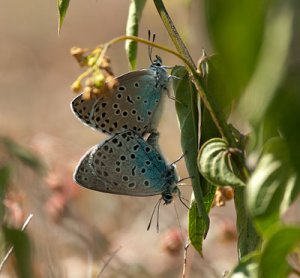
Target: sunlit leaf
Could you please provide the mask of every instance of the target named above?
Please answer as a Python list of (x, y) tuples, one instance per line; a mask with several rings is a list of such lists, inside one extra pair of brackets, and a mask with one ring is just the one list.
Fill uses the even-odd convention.
[(239, 263), (232, 271), (229, 275), (228, 278), (258, 278), (258, 269), (259, 253), (255, 252), (254, 252), (244, 257)]
[(215, 51), (220, 55), (221, 65), (221, 71), (224, 75), (230, 89), (231, 94), (238, 96), (249, 80), (254, 71), (257, 61), (261, 45), (264, 32), (264, 25), (270, 1), (263, 1), (259, 0), (247, 1), (230, 0), (226, 1), (218, 0), (205, 0), (205, 12), (208, 30), (209, 35)]
[(256, 225), (264, 235), (268, 235), (273, 226), (278, 224), (280, 220), (280, 214), (285, 212), (285, 211), (289, 205), (289, 199), (285, 200), (286, 188), (290, 190), (295, 186), (296, 178), (290, 163), (287, 147), (283, 139), (275, 138), (268, 141), (264, 148), (264, 150), (255, 170), (252, 174), (247, 186), (246, 193), (247, 191), (247, 199), (249, 210), (255, 221)]
[(270, 108), (267, 114), (267, 123), (275, 129), (279, 130), (286, 140), (287, 146), (289, 150), (290, 156), (291, 161), (297, 172), (300, 176), (300, 149), (299, 145), (300, 139), (300, 131), (298, 127), (300, 126), (300, 119), (299, 115), (300, 107), (300, 77), (300, 65), (296, 66), (290, 66), (289, 70), (287, 71), (285, 79), (279, 89), (275, 99)]
[(221, 186), (244, 186), (244, 183), (238, 176), (235, 172), (235, 167), (231, 156), (235, 155), (234, 152), (229, 149), (227, 142), (220, 138), (214, 138), (204, 143), (201, 148), (198, 157), (198, 166), (201, 173), (207, 180), (214, 184)]
[[(146, 1), (147, 0), (131, 0), (128, 16), (126, 30), (126, 35), (131, 36), (138, 36), (139, 27), (139, 23)], [(127, 40), (125, 44), (125, 47), (130, 65), (132, 69), (136, 69), (137, 48), (137, 42), (131, 40)]]
[[(243, 119), (248, 121), (254, 126), (258, 126), (261, 122), (277, 91), (278, 87), (282, 81), (284, 71), (286, 68), (287, 56), (289, 52), (293, 28), (293, 15), (292, 6), (291, 8), (287, 2), (287, 5), (282, 5), (272, 13), (269, 17), (268, 23), (266, 27), (263, 45), (259, 58), (258, 65), (249, 85), (248, 85), (239, 105), (240, 115), (244, 117)], [(273, 65), (275, 61), (276, 66)]]
[(288, 264), (286, 258), (289, 253), (293, 251), (296, 246), (299, 246), (300, 242), (300, 227), (285, 226), (280, 228), (268, 239), (263, 248), (259, 265), (259, 277), (270, 278), (276, 278), (287, 277), (291, 270), (291, 268)]
[(59, 14), (59, 21), (58, 32), (60, 32), (65, 16), (69, 5), (70, 0), (57, 0), (57, 6)]

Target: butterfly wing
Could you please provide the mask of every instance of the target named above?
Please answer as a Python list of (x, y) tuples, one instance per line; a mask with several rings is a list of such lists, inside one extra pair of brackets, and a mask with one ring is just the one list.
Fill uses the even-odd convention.
[(81, 95), (73, 100), (71, 106), (76, 116), (86, 124), (105, 133), (114, 134), (123, 130), (131, 129), (142, 135), (153, 128), (151, 125), (153, 116), (160, 102), (161, 98), (162, 90), (165, 90), (168, 77), (164, 69), (160, 68), (156, 70), (152, 69), (130, 72), (116, 78), (118, 82), (118, 86), (105, 95), (100, 95), (88, 100), (84, 100)]
[(111, 186), (110, 182), (104, 179), (99, 179), (91, 166), (90, 161), (90, 156), (91, 150), (89, 150), (82, 158), (79, 163), (76, 169), (75, 170), (73, 178), (74, 178), (75, 182), (84, 187), (89, 188), (87, 189), (97, 190), (98, 187), (103, 188), (108, 188)]
[(83, 94), (80, 94), (79, 96), (74, 99), (73, 100), (71, 103), (71, 108), (75, 115), (85, 124), (91, 127), (93, 127), (93, 124), (90, 119), (91, 117), (91, 112), (96, 101), (98, 97), (97, 96), (93, 96), (89, 99), (85, 99), (83, 98)]
[[(104, 192), (115, 194), (135, 196), (147, 196), (158, 195), (165, 191), (167, 185), (165, 177), (168, 170), (165, 160), (162, 157), (153, 147), (148, 144), (138, 135), (133, 132), (128, 130), (117, 134), (102, 144), (94, 147), (89, 156), (91, 168), (99, 180), (105, 180), (105, 183), (99, 183), (92, 189)], [(174, 183), (176, 182), (174, 175)]]

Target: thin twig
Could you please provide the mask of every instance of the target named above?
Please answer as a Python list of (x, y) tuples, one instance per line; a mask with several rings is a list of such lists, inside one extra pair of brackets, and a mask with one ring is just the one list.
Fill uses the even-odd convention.
[(122, 247), (123, 246), (119, 246), (111, 255), (105, 263), (100, 271), (96, 277), (96, 278), (100, 278), (101, 274), (103, 274), (104, 271), (111, 261), (120, 250)]
[(190, 241), (187, 241), (189, 242), (185, 245), (184, 252), (184, 258), (183, 267), (182, 278), (185, 278), (186, 277), (187, 261), (187, 252), (190, 245)]
[[(0, 272), (1, 272), (4, 266), (4, 265), (13, 251), (14, 247), (13, 245), (11, 248), (10, 246), (10, 248), (5, 256), (2, 261), (0, 265)], [(21, 229), (21, 231), (24, 231), (28, 225), (31, 220), (33, 216), (33, 214), (30, 214), (27, 218), (23, 225)]]

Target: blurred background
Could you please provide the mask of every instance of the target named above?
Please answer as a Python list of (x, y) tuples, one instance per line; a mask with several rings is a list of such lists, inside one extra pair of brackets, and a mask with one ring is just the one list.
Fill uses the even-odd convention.
[[(102, 271), (100, 277), (181, 277), (183, 262), (183, 252), (186, 241), (187, 211), (177, 199), (170, 206), (162, 206), (160, 210), (160, 233), (156, 232), (156, 218), (150, 230), (146, 230), (153, 208), (160, 197), (137, 198), (105, 194), (81, 188), (72, 181), (72, 173), (79, 159), (90, 148), (107, 137), (83, 125), (70, 111), (70, 102), (75, 96), (69, 87), (82, 71), (69, 53), (71, 47), (76, 46), (92, 48), (113, 38), (124, 34), (130, 1), (107, 0), (95, 1), (71, 1), (60, 35), (57, 34), (57, 19), (56, 0), (30, 0), (25, 2), (2, 0), (0, 6), (0, 134), (11, 138), (21, 145), (30, 149), (47, 165), (47, 174), (40, 175), (23, 165), (17, 165), (13, 177), (12, 189), (5, 202), (12, 226), (20, 227), (31, 212), (34, 216), (27, 228), (33, 247), (33, 264), (36, 277), (95, 277)], [(236, 244), (235, 217), (233, 205), (231, 200), (223, 208), (214, 207), (211, 212), (211, 227), (207, 238), (204, 243), (203, 259), (190, 247), (188, 252), (187, 277), (217, 277), (221, 277), (224, 272), (231, 269), (237, 261)], [(206, 35), (204, 21), (199, 15), (202, 9), (201, 1), (194, 1), (189, 5), (183, 0), (165, 1), (166, 6), (178, 29), (188, 46), (195, 61), (199, 60), (203, 47), (210, 54), (210, 47)], [(181, 155), (180, 138), (173, 101), (167, 99), (159, 127), (161, 148), (168, 161), (172, 162)], [(148, 29), (157, 34), (157, 42), (173, 48), (152, 2), (148, 1), (140, 24), (140, 36), (146, 38)], [(127, 72), (128, 66), (123, 44), (119, 43), (109, 50), (115, 76)], [(139, 45), (138, 68), (147, 68), (150, 63), (146, 46)], [(154, 50), (154, 54), (159, 54), (166, 65), (172, 66), (181, 63), (171, 55)], [(15, 277), (11, 258), (5, 265), (0, 277)], [(180, 177), (188, 176), (182, 160), (177, 167)], [(181, 189), (185, 198), (190, 199), (191, 190), (188, 186)], [(2, 247), (1, 257), (6, 253)]]

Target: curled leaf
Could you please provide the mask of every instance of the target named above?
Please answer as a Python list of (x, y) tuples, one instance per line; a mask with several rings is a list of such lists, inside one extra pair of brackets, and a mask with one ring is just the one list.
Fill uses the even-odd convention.
[(238, 155), (240, 154), (235, 154), (235, 150), (230, 150), (229, 146), (225, 140), (218, 138), (214, 138), (204, 143), (199, 152), (198, 157), (198, 166), (201, 173), (207, 180), (214, 184), (221, 186), (234, 186), (232, 187), (241, 186), (245, 186), (244, 182), (240, 179), (236, 173), (234, 162), (232, 159), (232, 155)]

